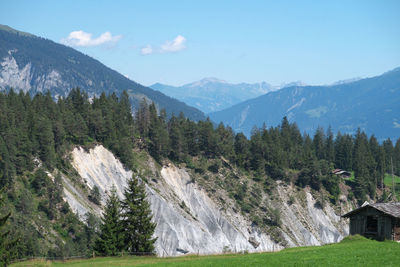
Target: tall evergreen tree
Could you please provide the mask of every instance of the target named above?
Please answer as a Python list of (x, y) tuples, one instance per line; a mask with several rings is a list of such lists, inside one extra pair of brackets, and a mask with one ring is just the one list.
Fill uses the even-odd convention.
[(386, 168), (386, 172), (391, 173), (393, 156), (394, 148), (393, 149), (393, 144), (390, 138), (389, 138), (385, 140), (384, 139), (383, 144), (382, 143), (385, 153), (385, 157), (386, 163), (385, 161)]
[(329, 127), (327, 131), (325, 143), (325, 159), (330, 162), (333, 162), (335, 157), (334, 144), (334, 138), (333, 133), (331, 127)]
[(316, 131), (313, 139), (313, 143), (317, 159), (324, 159), (325, 157), (325, 141), (326, 139), (324, 131), (322, 128), (323, 127), (318, 127)]
[(198, 136), (199, 144), (206, 156), (211, 157), (215, 157), (218, 153), (219, 155), (219, 151), (217, 151), (217, 140), (213, 125), (210, 119), (208, 118), (204, 121), (200, 121), (198, 124), (198, 130), (199, 128)]
[(37, 123), (36, 133), (38, 142), (39, 150), (39, 157), (44, 163), (47, 168), (52, 169), (56, 160), (56, 155), (54, 145), (54, 136), (51, 121), (45, 117), (41, 117)]
[(347, 134), (343, 135), (339, 132), (336, 138), (335, 143), (335, 167), (350, 171), (353, 169), (353, 153), (352, 155), (353, 147), (353, 140), (351, 136)]
[(374, 162), (374, 159), (372, 158), (367, 137), (365, 133), (358, 129), (355, 139), (354, 150), (354, 157), (353, 168), (355, 175), (355, 195), (359, 201), (361, 203), (366, 200), (365, 194), (369, 191), (374, 194), (376, 192), (372, 191), (376, 188), (376, 185), (371, 187), (370, 185), (373, 179), (371, 166)]
[(100, 231), (99, 236), (95, 243), (94, 249), (98, 255), (107, 256), (115, 256), (119, 254), (122, 250), (124, 245), (124, 234), (121, 221), (121, 208), (119, 199), (116, 192), (116, 188), (112, 187), (104, 208), (102, 222), (100, 226)]
[(250, 160), (251, 168), (257, 172), (260, 173), (264, 170), (265, 166), (264, 159), (264, 155), (265, 149), (263, 149), (263, 144), (260, 130), (258, 128), (254, 127), (252, 131), (252, 134), (250, 142)]
[(220, 123), (216, 130), (216, 131), (218, 138), (218, 149), (223, 156), (233, 161), (234, 159), (234, 143), (235, 139), (234, 138), (234, 134), (232, 128), (228, 126), (229, 127), (224, 127), (223, 123)]
[(140, 103), (139, 107), (136, 113), (136, 121), (139, 133), (142, 139), (147, 138), (148, 136), (149, 127), (150, 123), (150, 115), (149, 106), (145, 98), (143, 98), (143, 99)]
[(150, 206), (146, 199), (145, 184), (136, 177), (133, 176), (128, 182), (128, 186), (125, 190), (124, 194), (125, 198), (122, 202), (122, 224), (124, 228), (125, 236), (125, 249), (131, 253), (154, 253), (154, 244), (157, 238), (153, 238), (153, 235), (156, 225), (155, 223), (151, 222), (152, 216)]
[(235, 137), (235, 141), (234, 146), (236, 157), (236, 162), (239, 167), (243, 168), (247, 168), (249, 165), (249, 158), (250, 154), (248, 141), (244, 134), (242, 133), (238, 133)]
[(168, 124), (169, 137), (170, 145), (169, 143), (170, 151), (169, 157), (173, 160), (181, 161), (184, 157), (184, 152), (185, 152), (182, 127), (180, 125), (180, 121), (174, 116), (172, 116)]

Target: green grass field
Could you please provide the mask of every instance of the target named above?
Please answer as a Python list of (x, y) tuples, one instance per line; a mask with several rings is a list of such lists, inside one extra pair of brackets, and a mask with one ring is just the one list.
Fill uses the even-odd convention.
[[(392, 175), (387, 173), (386, 173), (384, 177), (384, 184), (389, 187), (391, 188), (392, 186)], [(399, 177), (395, 175), (394, 176), (394, 181), (397, 189), (398, 185), (399, 187), (400, 181), (400, 177)]]
[(191, 256), (168, 258), (146, 257), (108, 257), (82, 260), (56, 261), (52, 262), (48, 261), (32, 261), (22, 262), (11, 265), (15, 267), (20, 266), (91, 266), (188, 266), (200, 267), (207, 266), (400, 266), (400, 244), (392, 241), (388, 241), (380, 242), (366, 239), (359, 236), (354, 236), (347, 238), (339, 243), (322, 246), (290, 248), (274, 253), (236, 254), (209, 256)]
[[(390, 189), (390, 192), (392, 192), (393, 183), (392, 182), (392, 176), (393, 175), (386, 173), (384, 177), (384, 183), (386, 187)], [(395, 188), (395, 194), (397, 199), (399, 200), (400, 198), (400, 177), (394, 175)]]

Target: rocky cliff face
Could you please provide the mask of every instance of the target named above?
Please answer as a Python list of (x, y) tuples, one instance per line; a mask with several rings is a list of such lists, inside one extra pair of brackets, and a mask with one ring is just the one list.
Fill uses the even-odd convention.
[[(171, 164), (158, 169), (150, 159), (149, 170), (155, 178), (148, 181), (146, 188), (153, 215), (153, 219), (157, 224), (155, 234), (158, 238), (156, 245), (157, 255), (164, 256), (180, 255), (188, 253), (210, 254), (231, 251), (235, 252), (244, 251), (275, 251), (283, 248), (282, 243), (278, 244), (271, 238), (269, 234), (252, 225), (249, 219), (231, 209), (222, 208), (196, 183), (194, 183), (190, 173)], [(303, 198), (290, 204), (288, 199), (289, 191), (294, 189), (279, 183), (277, 187), (282, 204), (280, 209), (282, 222), (280, 230), (287, 246), (317, 245), (339, 241), (347, 234), (348, 224), (340, 219), (332, 207), (327, 203), (323, 209), (319, 207), (311, 193), (306, 189), (302, 191)], [(118, 194), (122, 199), (127, 180), (132, 176), (132, 172), (125, 169), (121, 163), (107, 150), (101, 146), (97, 146), (87, 152), (81, 148), (75, 148), (72, 153), (72, 164), (83, 180), (89, 188), (99, 187), (104, 202), (107, 191), (114, 185), (117, 189)], [(89, 211), (99, 215), (101, 210), (90, 203), (65, 177), (64, 182), (65, 198), (75, 212), (82, 216)]]
[(63, 80), (60, 73), (56, 70), (52, 69), (42, 73), (37, 73), (30, 62), (23, 66), (19, 66), (13, 55), (18, 50), (9, 50), (7, 56), (1, 59), (0, 66), (0, 89), (12, 88), (18, 92), (19, 91), (37, 93), (44, 93), (58, 87), (55, 97), (60, 96), (66, 96), (71, 89), (71, 85), (64, 81)]

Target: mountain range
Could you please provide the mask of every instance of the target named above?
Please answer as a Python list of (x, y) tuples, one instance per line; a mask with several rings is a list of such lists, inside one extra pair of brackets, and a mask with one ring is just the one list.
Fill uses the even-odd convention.
[(355, 133), (359, 128), (369, 134), (373, 134), (380, 140), (388, 138), (397, 139), (400, 135), (400, 67), (379, 76), (357, 80), (353, 82), (341, 83), (328, 86), (299, 86), (287, 87), (280, 90), (268, 93), (253, 99), (248, 100), (221, 111), (208, 114), (215, 123), (222, 122), (232, 127), (236, 131), (250, 135), (253, 126), (261, 127), (264, 123), (267, 127), (278, 125), (285, 115), (290, 121), (297, 123), (301, 130), (312, 134), (320, 126), (326, 129), (330, 126), (335, 134), (338, 130), (342, 133)]
[(268, 83), (264, 82), (252, 84), (245, 83), (233, 84), (227, 82), (216, 78), (204, 78), (204, 79), (177, 87), (158, 83), (149, 86), (153, 89), (184, 102), (189, 105), (197, 108), (206, 113), (208, 113), (222, 110), (249, 99), (254, 98), (276, 89)]
[(215, 78), (211, 77), (180, 86), (173, 86), (157, 83), (150, 86), (153, 89), (184, 102), (189, 105), (197, 108), (207, 114), (213, 112), (220, 111), (239, 103), (285, 87), (304, 84), (300, 81), (274, 86), (266, 82), (254, 83), (242, 83), (234, 84)]
[(110, 94), (114, 92), (118, 95), (124, 90), (128, 92), (132, 105), (136, 106), (144, 98), (155, 103), (159, 109), (165, 108), (168, 114), (178, 115), (181, 111), (189, 118), (196, 121), (206, 118), (202, 112), (179, 101), (129, 79), (104, 65), (100, 62), (74, 49), (28, 33), (21, 32), (4, 25), (0, 25), (0, 90), (5, 90), (12, 88), (17, 91), (29, 92), (32, 96), (39, 92), (43, 93), (50, 91), (53, 97), (66, 96), (72, 88), (78, 87), (88, 93), (89, 97), (98, 96), (103, 92)]

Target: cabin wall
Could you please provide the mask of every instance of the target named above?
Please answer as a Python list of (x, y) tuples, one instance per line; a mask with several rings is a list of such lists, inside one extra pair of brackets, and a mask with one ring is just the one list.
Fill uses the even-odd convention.
[(363, 234), (365, 231), (365, 224), (366, 226), (365, 216), (364, 216), (355, 215), (350, 218), (350, 234), (352, 235), (359, 234)]
[(395, 219), (394, 223), (395, 223), (393, 230), (394, 234), (393, 235), (393, 239), (396, 241), (400, 241), (400, 219), (396, 218), (398, 219)]
[(393, 221), (394, 221), (392, 217), (385, 216), (384, 219), (385, 226), (385, 230), (384, 239), (393, 240)]
[[(394, 219), (373, 208), (368, 208), (350, 216), (350, 234), (353, 235), (358, 234), (368, 237), (366, 238), (371, 238), (379, 240), (383, 240), (387, 239), (389, 240), (393, 240), (393, 233)], [(377, 220), (377, 224), (376, 231), (370, 231), (367, 227), (368, 222), (367, 221), (368, 215)]]

